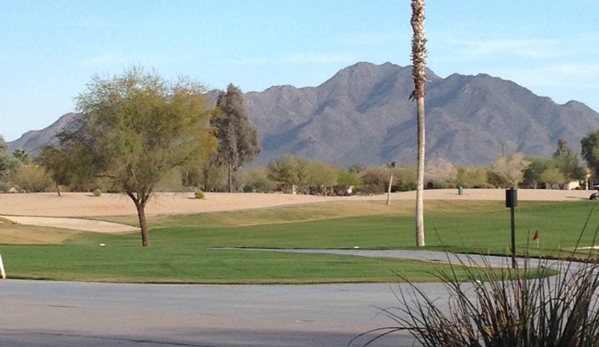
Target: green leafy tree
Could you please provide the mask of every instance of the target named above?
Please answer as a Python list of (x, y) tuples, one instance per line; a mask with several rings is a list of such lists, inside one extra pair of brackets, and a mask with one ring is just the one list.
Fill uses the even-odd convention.
[(557, 146), (556, 152), (554, 153), (552, 158), (555, 166), (557, 168), (561, 171), (564, 176), (564, 181), (559, 184), (565, 183), (569, 180), (571, 181), (575, 181), (583, 179), (585, 175), (583, 167), (579, 164), (579, 160), (577, 155), (575, 151), (569, 146), (565, 140), (560, 138), (558, 141)]
[(582, 157), (586, 162), (588, 167), (592, 172), (595, 179), (599, 173), (599, 143), (598, 138), (599, 134), (599, 130), (589, 133), (585, 137), (581, 139), (581, 153)]
[(558, 185), (561, 187), (566, 180), (566, 176), (562, 173), (560, 169), (556, 167), (551, 167), (546, 170), (541, 174), (540, 178), (541, 182), (545, 183), (551, 189), (554, 185)]
[(314, 161), (307, 161), (304, 167), (306, 179), (306, 185), (310, 193), (318, 193), (327, 196), (332, 194), (335, 186), (337, 185), (338, 172), (338, 168), (332, 165)]
[(284, 157), (276, 159), (267, 165), (267, 178), (278, 183), (285, 192), (295, 192), (303, 194), (317, 194), (328, 195), (332, 193), (338, 182), (338, 168), (331, 165), (302, 158), (296, 158), (291, 155), (285, 155)]
[[(88, 163), (91, 158), (87, 157), (87, 153), (85, 153), (85, 147), (78, 144), (76, 134), (70, 134), (68, 141), (66, 137), (60, 147), (48, 145), (42, 148), (41, 152), (35, 161), (41, 165), (54, 182), (57, 194), (61, 197), (61, 186), (66, 187), (78, 185), (79, 187), (88, 185), (96, 179), (93, 172), (94, 165), (80, 165), (82, 161)], [(73, 128), (81, 126), (79, 118), (73, 121)], [(66, 132), (58, 136), (65, 137)]]
[(210, 192), (211, 191), (218, 192), (229, 191), (228, 186), (229, 183), (228, 168), (224, 166), (218, 165), (211, 161), (203, 166), (201, 170), (201, 175), (202, 179), (201, 182), (204, 188), (204, 191)]
[(277, 183), (281, 186), (282, 190), (289, 193), (293, 191), (293, 186), (295, 186), (299, 183), (298, 170), (298, 164), (296, 159), (291, 155), (287, 155), (276, 159), (267, 165), (267, 178)]
[(529, 187), (536, 189), (540, 183), (545, 183), (543, 176), (544, 172), (553, 166), (553, 160), (549, 158), (539, 157), (533, 158), (526, 158), (531, 163), (524, 172), (523, 179), (523, 184)]
[(241, 166), (245, 163), (250, 162), (260, 153), (261, 149), (258, 135), (256, 130), (249, 121), (247, 114), (243, 105), (243, 94), (239, 88), (229, 83), (226, 93), (221, 93), (218, 98), (217, 105), (218, 112), (211, 120), (212, 125), (217, 129), (218, 145), (218, 152), (215, 157), (216, 162), (227, 167), (228, 171), (228, 188), (229, 192), (234, 192), (233, 175), (237, 170)]
[(9, 188), (10, 184), (10, 179), (12, 175), (19, 166), (19, 162), (14, 156), (10, 154), (9, 149), (7, 144), (2, 136), (0, 136), (0, 191), (5, 191)]
[(295, 165), (296, 173), (297, 180), (295, 184), (298, 193), (304, 194), (308, 194), (310, 186), (311, 178), (310, 162), (306, 159), (302, 158), (296, 158), (295, 161), (296, 161)]
[(84, 167), (74, 172), (76, 176), (104, 177), (110, 180), (114, 188), (126, 194), (133, 202), (137, 211), (143, 247), (149, 246), (149, 233), (146, 221), (145, 208), (155, 191), (156, 184), (176, 166), (200, 166), (216, 148), (216, 141), (209, 123), (211, 113), (208, 109), (203, 87), (197, 83), (182, 78), (171, 84), (154, 73), (144, 73), (141, 68), (130, 68), (123, 75), (105, 79), (95, 76), (88, 85), (88, 90), (77, 97), (77, 108), (81, 115), (75, 125), (57, 134), (58, 143), (54, 148), (70, 167)]

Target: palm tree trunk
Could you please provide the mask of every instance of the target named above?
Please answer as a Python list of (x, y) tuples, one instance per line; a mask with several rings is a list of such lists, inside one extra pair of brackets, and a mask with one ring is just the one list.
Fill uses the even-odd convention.
[(425, 247), (424, 218), (424, 205), (423, 201), (424, 197), (424, 173), (425, 151), (425, 128), (424, 105), (424, 98), (417, 99), (418, 129), (418, 138), (417, 171), (416, 211), (415, 215), (416, 219), (415, 223), (416, 239), (416, 245), (419, 247)]
[(417, 102), (418, 145), (417, 162), (417, 182), (415, 223), (416, 239), (416, 244), (419, 248), (425, 246), (423, 201), (424, 183), (425, 141), (425, 97), (424, 86), (426, 82), (425, 70), (426, 50), (425, 45), (426, 41), (424, 28), (425, 12), (425, 0), (412, 0), (411, 4), (412, 10), (411, 24), (413, 31), (412, 46), (413, 78), (415, 87), (412, 96)]

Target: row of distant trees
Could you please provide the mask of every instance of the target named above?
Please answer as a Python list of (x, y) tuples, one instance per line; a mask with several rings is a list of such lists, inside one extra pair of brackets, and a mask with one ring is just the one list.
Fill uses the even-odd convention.
[[(187, 191), (199, 189), (212, 192), (276, 192), (321, 195), (380, 194), (390, 192), (414, 190), (416, 185), (416, 166), (409, 164), (391, 164), (376, 166), (353, 165), (347, 168), (342, 168), (329, 164), (289, 155), (276, 159), (265, 167), (257, 168), (245, 168), (219, 158), (219, 153), (199, 167), (176, 166), (166, 172), (156, 184), (155, 191)], [(483, 167), (454, 165), (443, 158), (430, 159), (425, 167), (426, 188), (484, 188), (507, 187), (543, 188), (562, 187), (571, 181), (585, 181), (590, 171), (580, 164), (576, 153), (565, 141), (559, 139), (555, 153), (550, 157), (527, 157), (520, 153), (499, 157), (491, 166)], [(27, 154), (20, 149), (9, 154), (6, 144), (0, 140), (0, 189), (7, 192), (11, 187), (19, 191), (35, 192), (59, 190), (68, 191), (91, 191), (97, 189), (107, 192), (119, 191), (107, 177), (98, 176), (91, 180), (77, 180), (57, 182), (50, 169), (32, 162)], [(66, 168), (62, 175), (70, 174)]]

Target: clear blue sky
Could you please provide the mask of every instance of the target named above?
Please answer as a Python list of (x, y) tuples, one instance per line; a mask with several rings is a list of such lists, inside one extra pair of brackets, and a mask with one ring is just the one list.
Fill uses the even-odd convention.
[[(337, 0), (79, 0), (59, 1), (0, 0), (0, 104), (1, 120), (0, 133), (8, 141), (14, 140), (28, 130), (39, 130), (51, 124), (63, 114), (74, 110), (74, 98), (86, 89), (86, 84), (94, 75), (107, 76), (119, 74), (132, 64), (154, 69), (168, 80), (184, 75), (200, 81), (210, 88), (224, 89), (231, 82), (245, 91), (261, 91), (273, 85), (318, 86), (343, 68), (361, 61), (379, 64), (390, 62), (403, 66), (410, 65), (410, 0), (341, 1)], [(512, 80), (541, 96), (549, 96), (559, 104), (575, 99), (599, 111), (599, 0), (428, 0), (426, 26), (429, 54), (428, 67), (441, 77), (456, 73), (473, 75), (481, 73)]]

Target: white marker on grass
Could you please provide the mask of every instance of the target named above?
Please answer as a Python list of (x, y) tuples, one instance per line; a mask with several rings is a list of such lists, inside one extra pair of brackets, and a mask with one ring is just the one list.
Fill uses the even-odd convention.
[(6, 279), (6, 275), (2, 259), (1, 254), (0, 257), (0, 272), (2, 279)]

